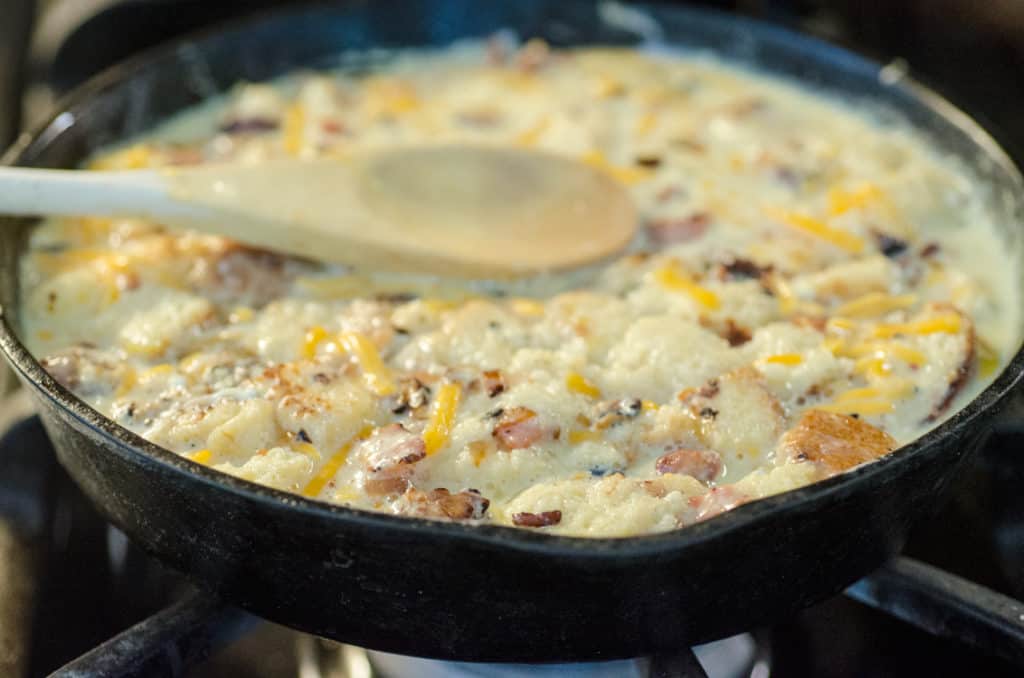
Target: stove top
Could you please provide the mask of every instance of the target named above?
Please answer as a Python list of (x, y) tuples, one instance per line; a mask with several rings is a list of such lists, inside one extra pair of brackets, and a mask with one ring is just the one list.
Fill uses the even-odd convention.
[[(58, 465), (41, 426), (22, 396), (15, 393), (0, 403), (0, 676), (45, 676), (74, 661), (62, 675), (219, 677), (223, 676), (341, 678), (464, 676), (718, 676), (851, 678), (865, 676), (952, 675), (1018, 676), (1024, 668), (1024, 609), (1013, 599), (1024, 597), (1024, 440), (1024, 397), (1009, 406), (990, 443), (958, 477), (949, 499), (914, 532), (902, 559), (836, 597), (777, 624), (676, 655), (602, 664), (536, 667), (460, 664), (386, 655), (309, 637), (218, 604), (130, 544), (123, 534), (103, 521)], [(795, 25), (886, 61), (905, 57), (912, 71), (991, 124), (1009, 149), (1024, 148), (1024, 129), (1016, 114), (1024, 105), (1018, 74), (1024, 62), (1024, 10), (1013, 1), (911, 0), (703, 0), (705, 4)], [(38, 0), (5, 0), (0, 30), (0, 146), (6, 143), (20, 116), (24, 125), (34, 124), (60, 94), (107, 65), (138, 50), (214, 21), (284, 3), (280, 0)], [(32, 15), (37, 21), (30, 49), (25, 49)]]

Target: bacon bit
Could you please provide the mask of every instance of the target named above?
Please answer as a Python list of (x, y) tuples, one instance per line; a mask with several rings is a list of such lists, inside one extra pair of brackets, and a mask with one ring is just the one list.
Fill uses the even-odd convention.
[(686, 217), (667, 219), (657, 219), (649, 221), (645, 226), (648, 237), (655, 243), (661, 246), (693, 241), (703, 236), (707, 231), (712, 222), (712, 216), (706, 212), (696, 212)]
[(697, 510), (694, 522), (699, 522), (711, 518), (742, 504), (749, 500), (748, 496), (740, 492), (730, 485), (712, 488), (709, 492), (699, 497), (694, 497), (689, 500), (690, 505)]
[(270, 132), (279, 129), (279, 121), (274, 119), (266, 118), (255, 117), (251, 118), (241, 118), (228, 121), (220, 126), (219, 131), (223, 133), (231, 135), (244, 134), (254, 134)]
[(643, 401), (637, 397), (604, 402), (598, 405), (595, 426), (600, 431), (617, 425), (626, 419), (635, 418), (643, 411)]
[(977, 340), (973, 327), (969, 327), (967, 339), (967, 348), (963, 359), (953, 373), (946, 391), (944, 395), (925, 420), (925, 423), (931, 423), (937, 420), (950, 406), (967, 383), (973, 374), (976, 363), (977, 349)]
[(199, 257), (188, 274), (188, 281), (192, 289), (219, 302), (242, 303), (246, 305), (259, 307), (285, 294), (295, 275), (295, 267), (287, 265), (289, 261), (280, 254), (240, 245), (233, 245), (209, 257)]
[(720, 385), (718, 379), (711, 379), (699, 388), (696, 395), (709, 399), (714, 398), (720, 392)]
[(762, 279), (765, 275), (770, 273), (774, 269), (771, 265), (763, 267), (750, 260), (742, 258), (734, 258), (732, 261), (719, 264), (717, 270), (717, 277), (722, 281), (727, 282), (747, 280), (753, 279), (758, 280)]
[(499, 449), (507, 451), (528, 447), (542, 438), (544, 434), (535, 412), (525, 407), (514, 407), (502, 411), (498, 418), (498, 422), (491, 434), (497, 441)]
[(822, 333), (826, 332), (827, 324), (826, 318), (807, 316), (802, 315), (791, 318), (791, 322), (798, 327), (803, 327), (815, 330)]
[(335, 135), (344, 133), (347, 131), (345, 126), (339, 121), (331, 119), (321, 121), (321, 128), (324, 133)]
[(402, 425), (395, 423), (380, 429), (375, 441), (370, 442), (375, 444), (375, 449), (367, 457), (370, 472), (378, 472), (397, 465), (408, 465), (413, 464), (425, 458), (426, 454), (425, 446), (421, 438), (406, 431)]
[(663, 483), (657, 480), (644, 480), (639, 483), (642, 489), (651, 496), (657, 498), (662, 498), (668, 493)]
[(938, 243), (933, 242), (929, 243), (922, 248), (920, 255), (922, 258), (927, 259), (932, 257), (940, 252), (941, 248)]
[(752, 334), (750, 330), (741, 326), (736, 324), (732, 318), (725, 319), (726, 327), (723, 336), (732, 348), (744, 344), (751, 340)]
[(484, 391), (489, 397), (493, 398), (505, 391), (506, 387), (503, 376), (500, 370), (485, 370), (482, 374), (481, 383)]
[(805, 412), (794, 428), (784, 434), (779, 445), (780, 456), (792, 462), (811, 461), (823, 467), (830, 476), (889, 453), (897, 447), (896, 441), (886, 433), (858, 419), (842, 414), (811, 410)]
[(543, 40), (534, 38), (530, 40), (522, 46), (516, 56), (516, 65), (519, 70), (525, 73), (534, 73), (540, 70), (550, 62), (551, 58), (551, 51), (547, 43)]
[(721, 456), (714, 451), (679, 448), (658, 458), (655, 463), (655, 469), (660, 474), (678, 474), (691, 476), (705, 483), (711, 482), (722, 472), (723, 466)]
[(424, 384), (417, 377), (403, 377), (399, 383), (400, 391), (391, 410), (395, 414), (404, 414), (411, 411), (414, 413), (429, 404), (431, 393), (430, 387)]
[(560, 524), (562, 517), (562, 512), (558, 510), (537, 513), (521, 512), (513, 514), (513, 524), (522, 527), (540, 528)]
[(438, 488), (426, 493), (410, 487), (405, 494), (405, 498), (415, 509), (416, 514), (424, 517), (443, 518), (454, 520), (478, 520), (483, 518), (491, 502), (474, 489), (469, 489), (453, 494), (444, 488)]
[(885, 256), (890, 259), (898, 257), (908, 250), (908, 243), (904, 240), (879, 232), (874, 232), (876, 243), (880, 252)]
[(363, 488), (366, 493), (374, 496), (399, 494), (405, 491), (415, 470), (413, 466), (426, 457), (426, 448), (421, 438), (407, 431), (399, 424), (392, 424), (380, 429), (376, 435), (365, 444), (371, 449), (366, 455), (367, 475), (363, 482)]
[(363, 480), (363, 491), (370, 496), (394, 496), (404, 493), (409, 487), (410, 483), (409, 478), (397, 473), (392, 475), (383, 475), (375, 477), (368, 477)]

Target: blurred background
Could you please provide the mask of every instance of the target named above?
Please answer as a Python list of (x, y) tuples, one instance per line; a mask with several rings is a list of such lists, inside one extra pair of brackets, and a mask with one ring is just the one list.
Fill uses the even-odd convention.
[[(1012, 147), (1024, 149), (1024, 124), (1016, 113), (1024, 102), (1020, 75), (1024, 61), (1024, 0), (706, 0), (687, 3), (733, 11), (800, 28), (883, 61), (905, 59), (914, 75), (939, 89), (995, 129), (1003, 142)], [(0, 0), (0, 145), (6, 147), (18, 129), (30, 124), (48, 110), (54, 97), (93, 74), (135, 52), (201, 27), (286, 4), (285, 0)]]

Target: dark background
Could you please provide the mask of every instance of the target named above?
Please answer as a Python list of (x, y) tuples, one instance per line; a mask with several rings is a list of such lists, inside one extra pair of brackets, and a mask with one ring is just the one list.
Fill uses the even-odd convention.
[[(1007, 145), (1024, 149), (1024, 126), (1016, 112), (1024, 105), (1024, 0), (703, 0), (688, 3), (741, 13), (794, 26), (882, 60), (905, 58), (914, 75), (933, 85), (989, 124)], [(285, 0), (131, 0), (100, 2), (94, 0), (0, 0), (0, 105), (12, 100), (23, 76), (51, 84), (59, 91), (74, 85), (98, 70), (144, 48), (205, 25), (289, 3)], [(74, 4), (106, 6), (53, 46), (54, 36), (36, 36), (35, 58), (23, 58), (33, 14), (40, 28), (52, 28), (52, 23), (41, 20), (50, 12)], [(18, 122), (8, 103), (0, 114), (0, 146), (9, 142)]]

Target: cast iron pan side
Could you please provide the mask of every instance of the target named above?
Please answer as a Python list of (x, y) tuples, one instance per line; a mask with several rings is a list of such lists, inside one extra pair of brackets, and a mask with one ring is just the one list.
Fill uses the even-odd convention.
[[(210, 589), (256, 613), (306, 631), (376, 649), (424, 656), (493, 661), (567, 661), (637, 656), (705, 640), (759, 625), (835, 593), (898, 550), (913, 520), (928, 513), (961, 460), (979, 445), (992, 411), (1021, 376), (1024, 359), (1019, 353), (995, 383), (947, 423), (886, 459), (822, 483), (740, 507), (716, 519), (668, 534), (617, 540), (562, 538), (502, 527), (473, 527), (373, 514), (315, 502), (245, 482), (192, 463), (147, 442), (103, 418), (48, 377), (16, 338), (17, 260), (26, 224), (3, 223), (0, 231), (3, 316), (0, 345), (34, 396), (61, 461), (105, 514), (146, 549)], [(638, 37), (603, 24), (591, 3), (558, 1), (380, 0), (283, 14), (177, 44), (107, 72), (72, 95), (51, 122), (13, 151), (8, 160), (24, 165), (71, 166), (99, 146), (132, 134), (242, 78), (262, 79), (296, 67), (336, 63), (339, 50), (376, 46), (437, 45), (507, 27), (560, 44), (587, 42), (632, 44)], [(880, 101), (924, 129), (938, 147), (961, 156), (1001, 192), (1014, 228), (1019, 224), (1021, 180), (1009, 160), (982, 131), (944, 101), (911, 85), (892, 87), (878, 82), (878, 65), (795, 34), (728, 16), (654, 7), (668, 41), (716, 52), (862, 99)]]

